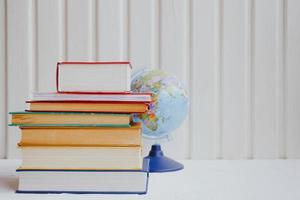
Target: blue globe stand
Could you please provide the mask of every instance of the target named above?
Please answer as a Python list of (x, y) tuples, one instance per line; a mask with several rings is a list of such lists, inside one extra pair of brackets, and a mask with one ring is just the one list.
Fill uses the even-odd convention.
[(165, 156), (164, 155), (160, 145), (158, 144), (157, 144), (152, 145), (152, 146), (148, 156), (145, 158), (148, 158), (150, 160), (149, 167), (149, 172), (153, 173), (158, 172), (169, 172), (181, 170), (184, 168), (183, 164), (180, 163), (172, 159)]

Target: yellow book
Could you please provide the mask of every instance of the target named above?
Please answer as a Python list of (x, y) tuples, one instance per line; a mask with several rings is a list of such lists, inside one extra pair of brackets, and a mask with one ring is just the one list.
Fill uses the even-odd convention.
[(22, 164), (20, 169), (62, 169), (66, 170), (70, 169), (86, 169), (93, 170), (91, 169), (102, 170), (138, 170), (142, 169), (142, 165), (143, 161), (142, 152), (141, 146), (135, 147), (69, 147), (47, 146), (21, 146), (22, 158)]
[(127, 114), (98, 113), (91, 113), (69, 112), (9, 112), (12, 116), (12, 120), (11, 125), (16, 126), (85, 126), (99, 126), (130, 127), (131, 115)]
[(133, 123), (131, 127), (52, 127), (32, 127), (28, 126), (20, 127), (22, 132), (21, 141), (18, 145), (25, 146), (141, 146), (141, 123)]

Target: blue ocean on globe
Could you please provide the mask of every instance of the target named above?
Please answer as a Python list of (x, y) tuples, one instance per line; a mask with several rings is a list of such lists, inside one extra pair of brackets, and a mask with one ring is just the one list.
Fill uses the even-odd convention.
[(175, 76), (170, 75), (164, 71), (157, 69), (144, 69), (134, 73), (132, 78), (131, 87), (132, 91), (137, 92), (151, 92), (152, 94), (153, 102), (149, 104), (149, 109), (146, 113), (134, 115), (134, 121), (138, 122), (142, 122), (143, 135), (148, 138), (154, 139), (158, 139), (166, 137), (179, 127), (187, 116), (189, 104), (188, 103), (187, 93), (186, 92), (179, 81)]

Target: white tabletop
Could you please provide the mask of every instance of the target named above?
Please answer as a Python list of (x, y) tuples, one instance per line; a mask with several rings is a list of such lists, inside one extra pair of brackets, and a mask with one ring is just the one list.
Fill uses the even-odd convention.
[(83, 199), (88, 200), (93, 199), (97, 200), (101, 199), (151, 199), (194, 200), (205, 200), (209, 199), (216, 200), (269, 200), (300, 200), (300, 160), (260, 160), (238, 161), (218, 160), (220, 161), (181, 161), (185, 164), (185, 169), (179, 172), (150, 174), (148, 195), (98, 195), (52, 194), (14, 194), (17, 186), (17, 178), (14, 170), (19, 166), (20, 161), (16, 160), (0, 160), (0, 200), (13, 199), (27, 200), (54, 199)]

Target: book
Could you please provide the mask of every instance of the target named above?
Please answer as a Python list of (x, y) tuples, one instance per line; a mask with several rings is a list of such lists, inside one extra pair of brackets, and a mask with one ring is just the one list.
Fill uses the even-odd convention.
[(20, 146), (88, 146), (140, 146), (142, 141), (141, 140), (141, 123), (135, 123), (130, 127), (29, 127), (31, 126), (20, 127), (22, 132), (21, 137)]
[(88, 193), (121, 194), (146, 194), (147, 190), (149, 173), (149, 160), (144, 158), (143, 167), (141, 170), (108, 170), (104, 171), (100, 170), (51, 170), (47, 169), (43, 170), (35, 170), (17, 169), (17, 173), (19, 177), (19, 184), (16, 193), (71, 193), (84, 194)]
[(131, 75), (131, 66), (129, 62), (57, 62), (57, 75), (56, 79), (57, 87), (57, 92), (85, 93), (112, 92), (125, 92), (130, 91)]
[(9, 125), (18, 126), (99, 126), (112, 127), (110, 126), (117, 127), (130, 127), (131, 115), (127, 114), (95, 113), (61, 112), (9, 112), (12, 116), (12, 123)]
[(25, 103), (29, 103), (29, 107), (31, 107), (26, 111), (31, 111), (31, 112), (35, 111), (46, 112), (44, 111), (61, 112), (92, 112), (113, 113), (143, 113), (147, 111), (148, 109), (148, 104), (143, 103), (123, 102), (108, 102), (86, 101), (76, 101), (78, 102), (70, 101), (28, 101)]
[(12, 116), (12, 123), (9, 125), (18, 126), (104, 126), (125, 127), (130, 127), (131, 116), (128, 114), (96, 113), (72, 112), (9, 112)]
[(109, 94), (105, 93), (89, 94), (78, 94), (66, 93), (68, 94), (62, 93), (34, 93), (33, 92), (31, 101), (85, 101), (94, 101), (101, 102), (99, 101), (108, 102), (124, 102), (149, 103), (153, 100), (151, 98), (151, 93), (137, 93), (129, 92), (127, 93), (113, 93)]
[(142, 169), (142, 161), (141, 146), (133, 147), (85, 147), (63, 146), (20, 146), (22, 154), (23, 161), (22, 162), (21, 169), (87, 169), (110, 170), (138, 170)]

